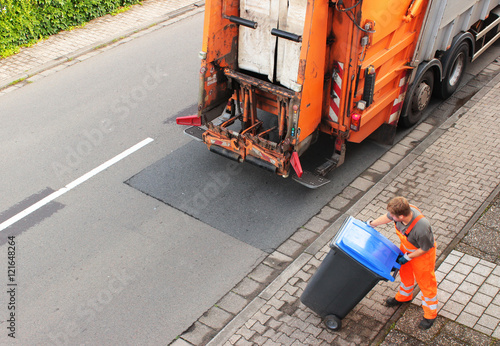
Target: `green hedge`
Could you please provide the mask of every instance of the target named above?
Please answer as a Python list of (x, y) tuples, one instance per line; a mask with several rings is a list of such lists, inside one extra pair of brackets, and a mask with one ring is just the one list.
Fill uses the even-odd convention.
[(93, 19), (112, 12), (121, 7), (138, 3), (142, 0), (0, 0), (0, 56), (3, 57), (13, 54), (22, 46), (30, 45), (41, 39), (78, 25), (85, 23)]

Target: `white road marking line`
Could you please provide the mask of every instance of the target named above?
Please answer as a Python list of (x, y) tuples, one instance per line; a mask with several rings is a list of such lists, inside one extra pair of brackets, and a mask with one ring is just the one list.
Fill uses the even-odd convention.
[(96, 175), (148, 144), (152, 142), (153, 138), (147, 138), (116, 156), (97, 167), (70, 183), (27, 208), (0, 224), (0, 232), (20, 220), (69, 191)]

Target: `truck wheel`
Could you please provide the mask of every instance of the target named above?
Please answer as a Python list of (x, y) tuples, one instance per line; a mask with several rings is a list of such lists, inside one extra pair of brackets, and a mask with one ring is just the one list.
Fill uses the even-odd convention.
[(335, 331), (340, 329), (341, 327), (341, 319), (334, 315), (329, 315), (324, 318), (324, 322), (325, 326), (331, 330), (333, 330)]
[(469, 46), (467, 42), (462, 42), (457, 49), (454, 54), (450, 57), (451, 59), (445, 72), (445, 77), (442, 81), (440, 87), (440, 96), (445, 99), (452, 95), (458, 87), (465, 73), (466, 68), (469, 60), (468, 53), (469, 55)]
[(434, 75), (431, 70), (427, 70), (420, 78), (415, 86), (411, 95), (408, 95), (410, 104), (409, 105), (407, 112), (405, 116), (401, 117), (399, 123), (404, 127), (410, 127), (414, 125), (422, 118), (423, 112), (426, 108), (430, 102), (432, 95), (434, 84)]

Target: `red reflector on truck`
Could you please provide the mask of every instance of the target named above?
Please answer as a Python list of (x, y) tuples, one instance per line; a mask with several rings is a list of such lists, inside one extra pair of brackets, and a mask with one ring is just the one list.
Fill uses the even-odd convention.
[(188, 116), (185, 116), (176, 118), (176, 123), (179, 125), (200, 126), (202, 125), (201, 118), (196, 115), (192, 115)]
[(301, 178), (303, 173), (303, 171), (300, 163), (298, 153), (293, 151), (290, 162), (296, 173), (299, 178)]
[(360, 127), (361, 115), (356, 113), (353, 113), (351, 116), (351, 124), (350, 126), (351, 130), (355, 131), (359, 131)]

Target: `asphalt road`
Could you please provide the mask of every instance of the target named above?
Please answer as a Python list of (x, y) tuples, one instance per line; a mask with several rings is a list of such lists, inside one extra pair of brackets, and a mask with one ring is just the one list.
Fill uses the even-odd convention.
[(0, 179), (0, 222), (4, 222), (36, 202), (62, 188), (147, 138), (154, 140), (50, 202), (28, 217), (2, 231), (3, 241), (0, 264), (0, 302), (0, 320), (5, 321), (9, 318), (7, 286), (7, 235), (15, 235), (17, 339), (8, 338), (5, 327), (0, 332), (0, 344), (164, 344), (184, 331), (261, 260), (265, 253), (180, 212), (124, 184), (133, 175), (191, 141), (178, 128), (167, 121), (196, 100), (199, 64), (197, 53), (201, 45), (202, 15), (197, 15), (127, 43), (3, 96), (0, 100), (0, 145), (2, 149)]
[[(270, 252), (310, 218), (388, 148), (372, 142), (351, 146), (345, 166), (329, 175), (332, 183), (319, 190), (308, 190), (289, 179), (282, 179), (245, 164), (236, 168), (185, 135), (173, 121), (178, 114), (192, 114), (197, 97), (199, 61), (197, 56), (201, 46), (202, 15), (198, 14), (128, 42), (8, 94), (0, 98), (0, 144), (2, 151), (0, 158), (0, 224), (48, 196), (49, 201), (33, 213), (1, 231), (0, 274), (0, 322), (9, 319), (8, 300), (8, 236), (15, 236), (15, 266), (16, 340), (7, 337), (6, 327), (0, 330), (0, 344), (165, 344), (187, 329), (201, 314), (214, 304)], [(214, 197), (209, 203), (197, 197)], [(207, 188), (215, 184), (221, 188), (216, 191)]]

